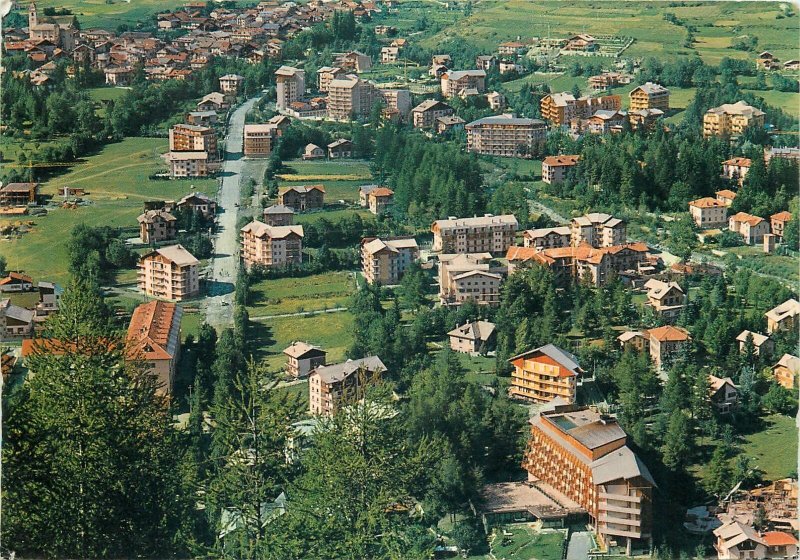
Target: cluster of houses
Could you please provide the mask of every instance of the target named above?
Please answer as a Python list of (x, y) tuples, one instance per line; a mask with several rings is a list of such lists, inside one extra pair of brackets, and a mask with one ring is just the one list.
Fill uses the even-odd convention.
[(772, 71), (777, 70), (784, 70), (795, 71), (800, 70), (800, 60), (792, 59), (781, 63), (780, 60), (768, 51), (763, 51), (758, 56), (756, 60), (756, 67), (760, 70), (768, 70)]
[[(41, 329), (43, 322), (51, 315), (58, 311), (62, 290), (58, 285), (51, 282), (41, 281), (35, 284), (32, 278), (20, 272), (10, 272), (4, 278), (0, 278), (0, 340), (9, 340), (29, 338), (37, 331)], [(39, 297), (34, 306), (30, 307), (21, 306), (12, 302), (11, 294), (21, 294), (37, 292)]]

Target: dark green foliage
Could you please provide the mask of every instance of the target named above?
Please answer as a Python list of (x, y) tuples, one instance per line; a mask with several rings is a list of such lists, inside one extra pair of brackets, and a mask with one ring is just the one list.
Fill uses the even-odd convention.
[(107, 227), (94, 228), (84, 224), (79, 224), (73, 229), (68, 246), (70, 269), (71, 274), (76, 278), (93, 279), (98, 283), (103, 284), (111, 282), (117, 269), (132, 266), (135, 262), (135, 256), (120, 238), (120, 231)]

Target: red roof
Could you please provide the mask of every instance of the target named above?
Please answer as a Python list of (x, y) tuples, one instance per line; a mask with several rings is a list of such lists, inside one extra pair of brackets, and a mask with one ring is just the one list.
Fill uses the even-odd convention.
[(689, 340), (689, 332), (682, 328), (668, 325), (652, 329), (647, 331), (651, 337), (661, 342), (669, 341), (676, 342)]
[(542, 161), (543, 165), (554, 166), (572, 166), (577, 164), (580, 158), (580, 155), (560, 155), (558, 156), (548, 156)]
[(792, 219), (792, 215), (790, 212), (786, 211), (782, 211), (775, 214), (771, 215), (771, 220), (787, 222)]
[(779, 531), (771, 531), (763, 534), (762, 538), (767, 546), (776, 546), (797, 545), (798, 541), (795, 537), (787, 533)]

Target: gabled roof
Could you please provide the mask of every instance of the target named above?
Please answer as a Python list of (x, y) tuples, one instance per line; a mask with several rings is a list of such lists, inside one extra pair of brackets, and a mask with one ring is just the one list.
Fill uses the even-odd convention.
[(302, 238), (304, 236), (303, 225), (297, 225), (272, 226), (256, 220), (254, 220), (243, 227), (239, 230), (244, 233), (251, 233), (256, 237), (261, 238), (268, 237), (271, 239), (282, 239), (291, 235), (295, 235)]
[(728, 189), (721, 189), (723, 190), (716, 191), (715, 194), (718, 198), (734, 199), (736, 197), (736, 193)]
[(752, 337), (752, 340), (755, 347), (759, 347), (769, 340), (769, 336), (747, 330), (743, 330), (735, 339), (740, 342), (747, 342), (748, 337)]
[(626, 445), (607, 454), (591, 463), (592, 477), (592, 483), (596, 485), (603, 484), (621, 479), (629, 480), (635, 478), (640, 477), (655, 485), (655, 481), (646, 466), (636, 454)]
[(716, 198), (707, 197), (703, 197), (689, 202), (689, 206), (699, 208), (717, 208), (726, 207), (726, 204), (720, 200)]
[(280, 194), (283, 194), (287, 192), (292, 191), (299, 193), (307, 193), (316, 190), (322, 193), (325, 193), (324, 185), (320, 184), (318, 185), (289, 186), (280, 188)]
[(730, 159), (723, 162), (723, 165), (742, 167), (751, 167), (752, 163), (751, 159), (743, 157), (735, 157)]
[(128, 351), (131, 355), (139, 356), (146, 360), (169, 360), (175, 358), (178, 351), (180, 332), (180, 324), (183, 312), (182, 308), (176, 304), (159, 301), (153, 301), (148, 303), (137, 306), (133, 313), (129, 326), (126, 339), (129, 346)]
[(32, 284), (33, 280), (31, 277), (21, 273), (15, 272), (9, 272), (7, 276), (1, 279), (0, 280), (0, 286), (5, 285), (19, 283), (25, 283)]
[(756, 216), (744, 212), (740, 212), (729, 218), (734, 222), (742, 223), (746, 223), (752, 227), (764, 222), (763, 218)]
[(777, 213), (770, 216), (770, 220), (788, 222), (792, 217), (791, 213), (787, 211), (782, 211)]
[(800, 302), (791, 297), (790, 299), (770, 310), (765, 313), (766, 317), (776, 322), (779, 322), (789, 317), (797, 316), (800, 312)]
[(737, 389), (733, 381), (730, 377), (720, 378), (709, 374), (708, 378), (709, 382), (709, 387), (712, 394), (714, 394), (721, 390), (724, 386), (728, 385), (734, 389)]
[(651, 82), (645, 82), (647, 83), (638, 86), (631, 91), (630, 93), (631, 97), (635, 91), (641, 91), (649, 95), (668, 93), (670, 91), (662, 85)]
[(548, 344), (520, 354), (509, 359), (510, 363), (515, 363), (519, 360), (524, 360), (532, 357), (538, 354), (542, 354), (549, 357), (556, 362), (568, 372), (562, 372), (560, 376), (577, 376), (584, 372), (577, 362), (577, 358), (570, 353), (552, 344)]
[(648, 291), (648, 297), (653, 297), (660, 300), (669, 293), (672, 289), (676, 289), (682, 294), (684, 293), (679, 284), (675, 282), (670, 282), (666, 283), (656, 279), (649, 279), (644, 286)]
[(680, 327), (676, 327), (669, 325), (647, 330), (646, 331), (652, 339), (658, 340), (660, 342), (674, 342), (687, 341), (691, 338), (687, 330)]
[(280, 204), (275, 204), (277, 205), (272, 205), (264, 209), (263, 212), (264, 215), (273, 214), (293, 214), (295, 213), (293, 209), (287, 206)]
[(345, 362), (333, 365), (319, 366), (313, 371), (311, 375), (317, 375), (323, 383), (328, 384), (342, 381), (354, 373), (362, 369), (374, 373), (382, 373), (386, 371), (386, 367), (377, 355), (355, 360), (348, 360)]
[(495, 330), (495, 324), (487, 321), (478, 320), (478, 321), (469, 322), (452, 330), (447, 333), (449, 337), (461, 338), (463, 339), (472, 340), (487, 341), (494, 332)]
[(301, 359), (306, 356), (312, 354), (317, 355), (321, 354), (323, 355), (327, 353), (320, 348), (304, 342), (297, 341), (293, 343), (283, 351), (284, 354), (297, 359)]
[(580, 158), (580, 155), (560, 155), (556, 156), (546, 156), (542, 162), (543, 165), (554, 166), (572, 166), (577, 164)]
[(180, 244), (159, 248), (142, 255), (141, 260), (144, 260), (153, 256), (158, 255), (179, 266), (189, 266), (198, 265), (199, 261), (187, 250)]
[(781, 359), (772, 367), (784, 367), (788, 369), (791, 373), (796, 374), (800, 373), (800, 358), (787, 353), (781, 357)]

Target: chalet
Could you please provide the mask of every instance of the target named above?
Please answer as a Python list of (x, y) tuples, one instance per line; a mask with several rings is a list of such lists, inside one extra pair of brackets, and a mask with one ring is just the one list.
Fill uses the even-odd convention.
[(343, 138), (342, 139), (338, 139), (327, 145), (328, 153), (328, 158), (333, 159), (349, 158), (353, 157), (353, 145), (351, 141)]
[(188, 210), (194, 213), (199, 213), (206, 217), (213, 217), (216, 212), (216, 202), (205, 194), (198, 192), (193, 192), (184, 196), (175, 204), (176, 208), (183, 210)]
[(297, 379), (305, 379), (317, 366), (324, 366), (326, 362), (326, 352), (320, 348), (304, 342), (294, 342), (282, 352), (287, 358), (284, 368), (287, 374)]
[(310, 143), (305, 146), (304, 151), (302, 158), (304, 160), (321, 159), (325, 157), (325, 151), (320, 147), (314, 144)]
[(39, 183), (29, 182), (24, 183), (10, 183), (0, 186), (0, 206), (25, 206), (35, 203), (39, 192)]
[(352, 51), (338, 56), (335, 61), (335, 65), (347, 71), (352, 71), (356, 73), (368, 72), (372, 66), (371, 58), (367, 55), (356, 51)]
[(523, 244), (525, 248), (533, 248), (539, 251), (552, 248), (569, 247), (571, 238), (571, 231), (569, 226), (557, 226), (559, 227), (540, 228), (523, 231)]
[(748, 342), (752, 342), (753, 346), (754, 355), (768, 356), (774, 352), (774, 341), (771, 340), (769, 336), (747, 330), (744, 330), (735, 338), (739, 344), (739, 351), (743, 353), (746, 350)]
[(769, 334), (780, 331), (795, 331), (800, 325), (800, 302), (792, 298), (766, 312), (767, 324), (767, 331)]
[(562, 50), (567, 51), (590, 52), (596, 51), (598, 47), (596, 40), (593, 36), (586, 34), (578, 34), (580, 35), (575, 35), (567, 39), (567, 43)]
[(675, 321), (687, 302), (687, 297), (683, 289), (675, 282), (663, 282), (659, 280), (650, 278), (644, 286), (647, 291), (647, 305), (653, 309), (656, 314), (666, 321)]
[(486, 95), (487, 102), (489, 103), (489, 107), (494, 111), (502, 111), (506, 106), (506, 97), (501, 93), (496, 91), (492, 91)]
[(709, 389), (709, 394), (712, 405), (716, 408), (719, 413), (724, 414), (731, 412), (738, 403), (738, 390), (730, 377), (720, 378), (713, 375), (708, 375)]
[(645, 333), (638, 331), (626, 331), (618, 336), (617, 339), (623, 352), (626, 351), (645, 352), (649, 352), (649, 338)]
[(525, 52), (527, 48), (526, 44), (519, 41), (510, 41), (502, 43), (498, 46), (498, 54), (502, 55), (515, 56), (521, 54)]
[(434, 128), (436, 117), (452, 115), (454, 112), (453, 108), (443, 102), (431, 99), (424, 101), (412, 109), (411, 113), (412, 117), (412, 123), (414, 128), (427, 129)]
[(475, 67), (482, 70), (487, 71), (491, 70), (497, 63), (497, 58), (493, 55), (477, 55), (475, 62)]
[(56, 284), (51, 282), (42, 281), (38, 283), (39, 300), (34, 310), (35, 314), (34, 319), (37, 323), (41, 323), (54, 313), (59, 312), (61, 297), (63, 293), (63, 289)]
[(783, 355), (779, 361), (772, 367), (772, 373), (776, 382), (789, 390), (796, 391), (798, 386), (798, 376), (800, 376), (800, 358), (787, 353)]
[(25, 292), (33, 290), (33, 282), (32, 278), (24, 274), (17, 272), (9, 272), (8, 275), (0, 280), (0, 292)]
[(456, 115), (449, 115), (445, 116), (436, 117), (434, 127), (435, 132), (441, 135), (453, 131), (463, 130), (466, 123), (464, 119)]
[(175, 239), (177, 236), (177, 219), (171, 214), (163, 210), (149, 210), (138, 216), (137, 220), (140, 227), (140, 239), (142, 243), (148, 244)]
[(451, 350), (462, 353), (477, 354), (484, 354), (491, 349), (495, 339), (495, 324), (487, 321), (478, 320), (476, 321), (468, 322), (448, 332), (449, 341)]
[(0, 339), (4, 339), (25, 338), (31, 336), (33, 331), (34, 317), (34, 311), (12, 304), (10, 299), (2, 299), (0, 302)]
[(218, 114), (213, 109), (208, 111), (192, 111), (187, 113), (186, 118), (187, 123), (198, 126), (209, 126), (217, 123), (218, 119)]
[(292, 209), (296, 212), (322, 208), (324, 203), (325, 189), (323, 185), (312, 185), (308, 186), (296, 186), (280, 187), (278, 198), (278, 203)]
[(203, 97), (197, 104), (197, 111), (212, 111), (221, 112), (227, 110), (230, 105), (226, 97), (222, 93), (216, 92), (212, 92)]

